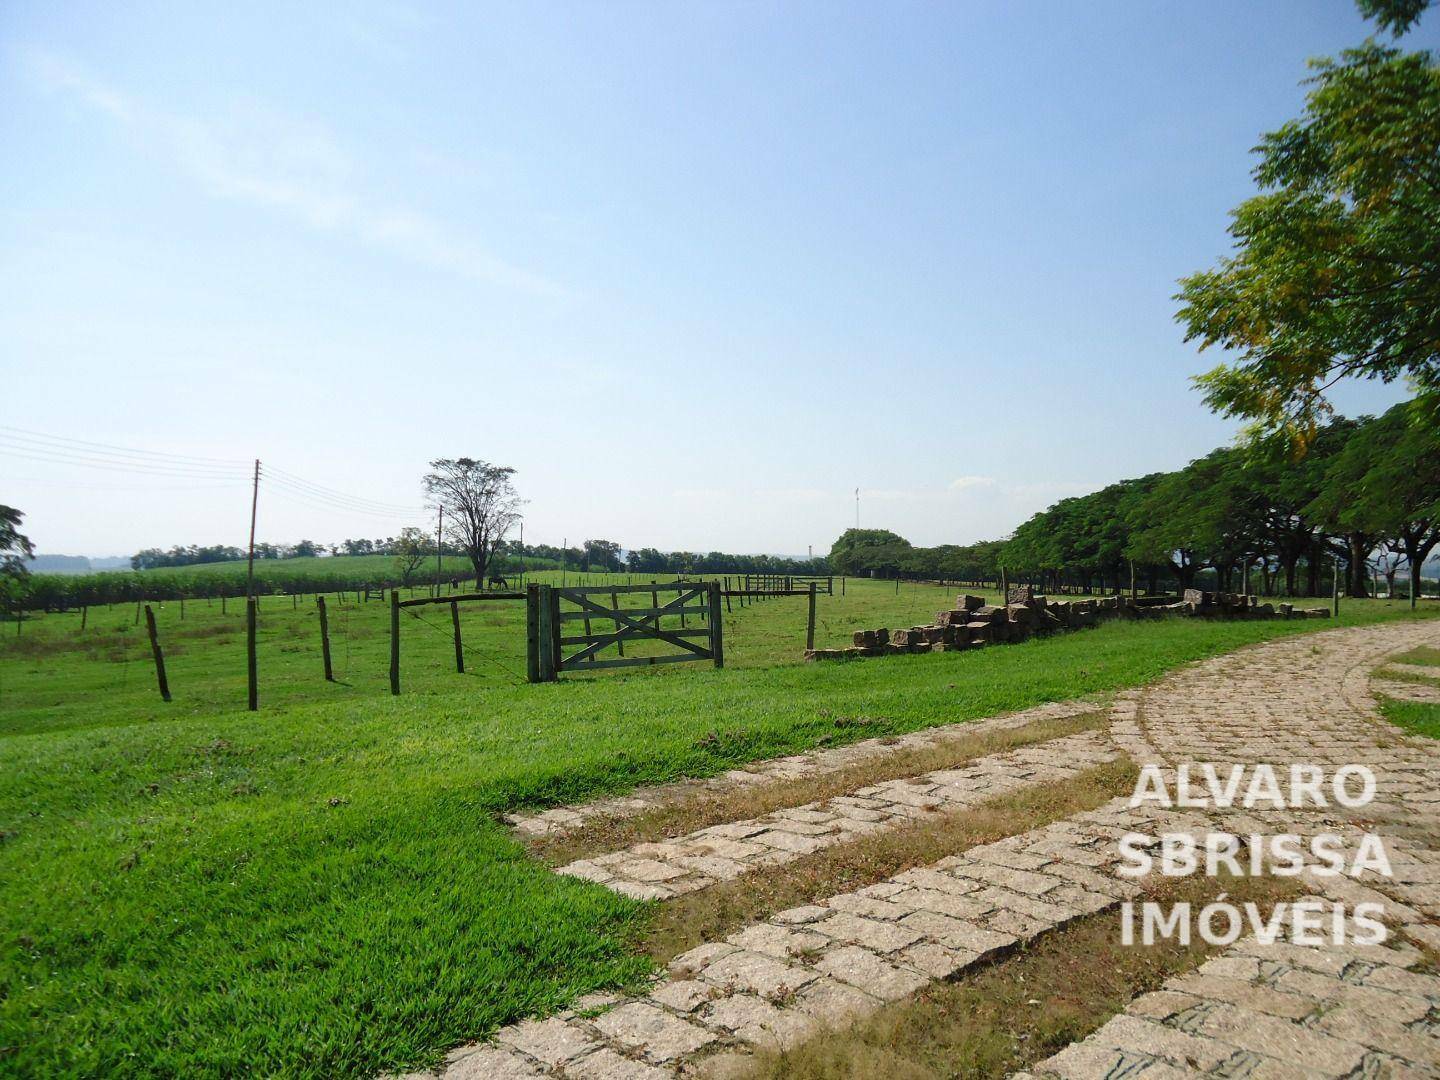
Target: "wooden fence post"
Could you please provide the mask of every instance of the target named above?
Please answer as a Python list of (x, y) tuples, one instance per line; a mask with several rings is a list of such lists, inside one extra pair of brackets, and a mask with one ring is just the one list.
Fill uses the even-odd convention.
[(1332, 615), (1338, 617), (1340, 610), (1340, 565), (1337, 557), (1333, 562), (1332, 585)]
[(808, 592), (808, 607), (806, 641), (806, 650), (814, 650), (816, 613), (816, 582), (810, 581)]
[(88, 617), (88, 606), (82, 606), (82, 621), (80, 629), (83, 632), (86, 628)]
[(155, 618), (151, 605), (145, 605), (144, 610), (148, 635), (154, 661), (159, 690), (163, 701), (168, 702), (172, 701), (164, 665), (163, 653), (158, 638)]
[(328, 631), (328, 615), (325, 597), (318, 594), (316, 600), (318, 610), (322, 642), (322, 652), (325, 680), (334, 682), (330, 643)]
[(563, 626), (560, 616), (560, 596), (552, 587), (547, 594), (548, 645), (550, 656), (550, 678), (553, 680), (558, 678), (563, 658), (563, 654), (561, 641)]
[(539, 586), (533, 583), (526, 586), (526, 628), (527, 654), (527, 681), (531, 683), (541, 682), (540, 649)]
[(722, 669), (724, 665), (723, 648), (723, 618), (720, 611), (720, 587), (718, 582), (711, 582), (708, 588), (709, 593), (710, 621), (710, 645), (713, 657), (713, 661), (715, 669)]
[[(624, 658), (624, 644), (623, 639), (616, 641), (617, 653), (619, 657)], [(618, 610), (619, 606), (618, 601), (618, 594), (613, 590), (611, 594), (612, 604), (612, 608)], [(618, 621), (613, 621), (612, 626), (613, 630), (617, 632), (621, 629), (620, 625)], [(588, 623), (586, 633), (589, 634)]]
[(247, 596), (247, 707), (249, 711), (258, 711), (258, 679), (256, 645), (257, 598)]
[(457, 673), (464, 674), (464, 664), (458, 601), (451, 600), (449, 604), (452, 618), (455, 660)]
[(400, 691), (400, 601), (398, 593), (392, 589), (391, 596), (390, 632), (390, 686), (392, 695), (398, 695)]

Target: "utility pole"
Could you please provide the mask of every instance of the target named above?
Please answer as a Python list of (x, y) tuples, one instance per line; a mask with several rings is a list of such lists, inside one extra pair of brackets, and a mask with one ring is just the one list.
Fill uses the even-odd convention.
[(260, 462), (257, 458), (254, 463), (254, 468), (252, 494), (252, 511), (250, 524), (247, 575), (247, 597), (254, 597), (253, 567), (257, 508), (258, 504), (258, 484), (260, 472)]
[[(436, 570), (435, 587), (434, 594), (437, 598), (440, 594), (442, 570), (443, 524), (443, 504), (438, 509)], [(477, 582), (476, 589), (483, 589), (483, 583)]]
[(252, 507), (247, 564), (247, 680), (248, 698), (247, 707), (249, 711), (258, 711), (258, 682), (256, 644), (256, 603), (253, 572), (256, 524), (258, 504), (258, 484), (260, 476), (260, 462), (257, 458), (254, 463), (252, 494)]

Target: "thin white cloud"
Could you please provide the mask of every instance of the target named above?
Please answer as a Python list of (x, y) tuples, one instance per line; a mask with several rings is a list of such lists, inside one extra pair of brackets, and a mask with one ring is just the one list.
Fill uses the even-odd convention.
[(131, 136), (166, 156), (213, 197), (257, 206), (286, 215), (312, 229), (345, 236), (408, 261), (477, 281), (549, 296), (562, 295), (565, 289), (540, 275), (514, 265), (458, 235), (441, 221), (411, 208), (374, 203), (357, 190), (355, 163), (334, 138), (321, 128), (255, 105), (238, 107), (225, 117), (198, 118), (154, 109), (97, 78), (76, 62), (49, 52), (33, 50), (25, 54), (26, 67), (37, 86), (61, 94), (123, 127)]
[(994, 488), (998, 482), (995, 478), (981, 476), (960, 476), (949, 483), (949, 490), (958, 492), (975, 488)]

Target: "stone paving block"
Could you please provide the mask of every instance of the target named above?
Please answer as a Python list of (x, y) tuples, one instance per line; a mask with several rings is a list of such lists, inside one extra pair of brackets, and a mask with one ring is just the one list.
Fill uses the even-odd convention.
[(914, 909), (889, 900), (855, 893), (835, 896), (826, 902), (831, 910), (845, 912), (883, 921), (897, 921)]
[(777, 1007), (761, 998), (745, 994), (737, 994), (715, 1002), (705, 1007), (705, 1018), (709, 1023), (723, 1028), (749, 1043), (760, 1046), (783, 1049), (797, 1045), (816, 1029), (816, 1021), (812, 1016), (795, 1009)]
[(1205, 1013), (1197, 1024), (1198, 1032), (1260, 1054), (1333, 1075), (1344, 1076), (1358, 1067), (1365, 1053), (1364, 1047), (1288, 1021), (1221, 1003)]
[(794, 1007), (814, 1017), (828, 1027), (839, 1028), (848, 1022), (872, 1012), (880, 1007), (881, 1002), (876, 998), (829, 976), (824, 976), (802, 989), (794, 999)]
[(723, 957), (739, 951), (737, 947), (723, 942), (704, 944), (672, 958), (667, 967), (672, 974), (680, 974), (687, 971), (692, 972), (697, 971)]
[(705, 1002), (711, 1000), (715, 992), (715, 988), (709, 984), (698, 980), (683, 980), (663, 981), (650, 991), (649, 997), (673, 1010), (683, 1013), (691, 1012)]
[(808, 924), (830, 915), (830, 909), (816, 905), (803, 905), (779, 912), (772, 916), (772, 921), (790, 924)]
[(441, 1075), (444, 1080), (529, 1080), (543, 1075), (540, 1071), (512, 1051), (496, 1047), (482, 1046), (451, 1055)]
[(896, 958), (907, 965), (925, 973), (934, 979), (942, 980), (947, 979), (979, 959), (979, 954), (968, 950), (951, 948), (934, 942), (924, 941), (900, 951)]
[(597, 1047), (599, 1042), (582, 1030), (556, 1018), (527, 1021), (501, 1029), (496, 1035), (497, 1040), (515, 1048), (548, 1065), (554, 1066), (566, 1063)]
[(727, 941), (742, 949), (774, 957), (783, 960), (801, 956), (828, 946), (831, 940), (824, 935), (805, 929), (797, 929), (785, 926), (762, 923), (753, 925), (729, 937)]
[(894, 1001), (909, 995), (928, 983), (928, 977), (913, 970), (888, 963), (873, 953), (856, 946), (850, 945), (834, 948), (823, 955), (815, 964), (816, 969), (884, 1001)]
[(1111, 1019), (1090, 1037), (1096, 1045), (1107, 1046), (1165, 1060), (1175, 1065), (1205, 1071), (1214, 1069), (1232, 1055), (1233, 1047), (1214, 1039), (1191, 1034), (1138, 1017), (1122, 1014)]
[(782, 996), (798, 989), (817, 978), (815, 972), (757, 953), (736, 951), (717, 960), (698, 972), (700, 978), (718, 987), (747, 991), (762, 997)]
[(819, 837), (802, 835), (773, 829), (756, 835), (753, 840), (768, 847), (798, 855), (809, 854), (828, 846), (827, 841)]
[(995, 904), (974, 899), (975, 894), (961, 895), (917, 888), (895, 894), (892, 901), (898, 906), (917, 911), (926, 911), (958, 918), (973, 919), (994, 910)]
[(594, 1019), (593, 1024), (601, 1033), (622, 1046), (643, 1052), (648, 1059), (657, 1062), (666, 1062), (716, 1041), (716, 1035), (651, 1005), (639, 1002), (633, 1002), (618, 1007)]
[(1413, 1063), (1440, 1063), (1440, 1032), (1427, 1030), (1424, 1026), (1407, 1027), (1400, 1023), (1375, 1016), (1350, 1007), (1343, 1007), (1322, 1013), (1314, 1025), (1316, 1029), (1336, 1038), (1390, 1054)]
[(672, 1075), (669, 1071), (623, 1055), (609, 1048), (603, 1048), (566, 1066), (563, 1074), (567, 1079), (582, 1080), (667, 1080)]
[(1035, 1072), (1044, 1077), (1058, 1077), (1062, 1080), (1137, 1080), (1141, 1077), (1160, 1079), (1153, 1069), (1156, 1061), (1146, 1055), (1136, 1054), (1097, 1044), (1088, 1040), (1075, 1043), (1038, 1065)]
[(1307, 997), (1260, 985), (1209, 975), (1195, 973), (1166, 980), (1166, 988), (1203, 998), (1229, 1003), (1246, 1009), (1294, 1021), (1299, 1020), (1317, 1011), (1319, 1003)]
[(860, 945), (874, 952), (885, 953), (893, 952), (921, 940), (922, 936), (920, 932), (896, 923), (857, 916), (841, 910), (827, 919), (811, 924), (812, 929), (838, 941)]

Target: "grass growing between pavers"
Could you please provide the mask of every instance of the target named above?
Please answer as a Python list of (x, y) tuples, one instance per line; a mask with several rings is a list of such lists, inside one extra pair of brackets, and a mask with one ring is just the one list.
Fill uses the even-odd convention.
[[(1195, 936), (1188, 945), (1123, 946), (1117, 911), (1084, 916), (950, 982), (934, 984), (913, 997), (886, 1007), (844, 1031), (831, 1032), (789, 1050), (759, 1053), (748, 1075), (760, 1080), (841, 1080), (862, 1075), (892, 1080), (992, 1080), (1035, 1065), (1099, 1028), (1138, 995), (1157, 989), (1167, 978), (1193, 971), (1219, 950)], [(1293, 879), (1261, 877), (1218, 880), (1202, 878), (1163, 879), (1143, 897), (1167, 904), (1186, 901), (1199, 906), (1224, 891), (1233, 903), (1256, 902), (1266, 916), (1275, 904), (1299, 894)]]
[(1414, 685), (1435, 687), (1440, 684), (1440, 668), (1436, 668), (1433, 675), (1427, 673), (1417, 672), (1388, 666), (1379, 668), (1373, 673), (1376, 678), (1397, 682), (1408, 683)]
[(1422, 646), (1389, 658), (1394, 662), (1430, 666), (1440, 669), (1440, 649)]
[(1139, 769), (1125, 758), (1086, 770), (1073, 777), (998, 797), (972, 809), (935, 815), (898, 828), (864, 835), (792, 861), (777, 869), (762, 869), (665, 902), (641, 939), (646, 952), (660, 964), (703, 943), (723, 940), (727, 935), (777, 912), (869, 886), (912, 868), (926, 866), (952, 854), (1034, 829), (1132, 793)]
[[(177, 708), (162, 707), (150, 687), (109, 690), (114, 661), (85, 660), (69, 679), (38, 656), (0, 659), (0, 1070), (21, 1075), (265, 1074), (356, 1077), (432, 1062), (447, 1048), (641, 973), (647, 962), (626, 950), (646, 909), (589, 882), (557, 880), (492, 821), (496, 813), (623, 792), (639, 784), (713, 774), (745, 762), (1140, 685), (1181, 664), (1266, 639), (1325, 628), (1324, 622), (1212, 623), (1180, 621), (1128, 623), (985, 651), (880, 658), (845, 664), (758, 663), (717, 672), (697, 666), (531, 687), (449, 675), (442, 686), (441, 641), (433, 684), (396, 699), (360, 682), (312, 697), (314, 656), (287, 653), (308, 682), (288, 699), (274, 655), (263, 670), (261, 713), (248, 714), (210, 699), (186, 704), (173, 666)], [(1342, 624), (1409, 614), (1355, 603)], [(189, 659), (231, 669), (207, 651), (201, 635)], [(773, 634), (794, 632), (772, 609)]]
[(782, 808), (796, 807), (842, 795), (887, 780), (917, 776), (934, 771), (961, 767), (975, 759), (1100, 728), (1108, 722), (1103, 710), (1060, 718), (1043, 718), (1016, 728), (979, 732), (922, 748), (903, 748), (836, 770), (802, 778), (772, 781), (726, 790), (696, 792), (682, 800), (631, 816), (598, 817), (567, 833), (528, 840), (527, 846), (539, 857), (556, 867), (581, 858), (623, 849), (634, 844), (678, 837), (712, 825), (753, 819)]

